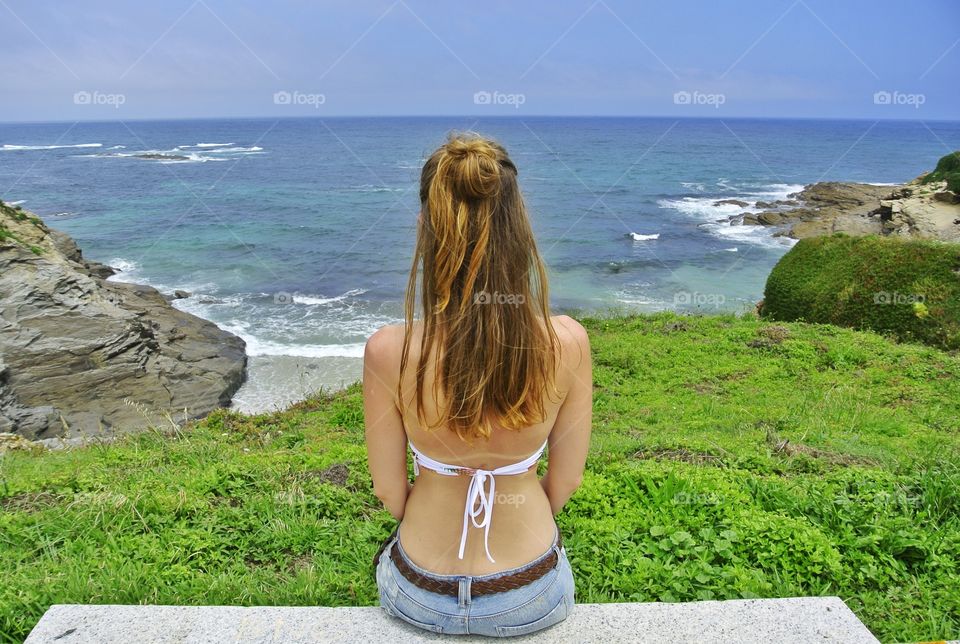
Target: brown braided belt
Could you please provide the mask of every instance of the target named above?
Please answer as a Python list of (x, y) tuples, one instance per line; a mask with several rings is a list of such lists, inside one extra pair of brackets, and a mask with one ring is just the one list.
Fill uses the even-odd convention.
[[(557, 553), (562, 544), (562, 537), (558, 536), (557, 547), (551, 549), (548, 555), (534, 566), (512, 574), (488, 580), (476, 580), (471, 583), (471, 597), (517, 589), (535, 581), (543, 576), (556, 566), (558, 559)], [(432, 592), (455, 596), (459, 596), (459, 580), (438, 580), (423, 575), (412, 569), (400, 555), (397, 546), (391, 549), (390, 557), (400, 573), (409, 581), (418, 587)]]

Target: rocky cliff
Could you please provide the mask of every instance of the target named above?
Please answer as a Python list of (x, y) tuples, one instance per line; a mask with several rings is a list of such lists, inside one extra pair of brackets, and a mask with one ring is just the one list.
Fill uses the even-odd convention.
[(112, 434), (201, 416), (228, 403), (245, 378), (245, 342), (211, 323), (173, 308), (157, 290), (147, 286), (105, 281), (114, 271), (100, 263), (86, 261), (74, 241), (64, 233), (50, 229), (36, 216), (0, 202), (0, 432), (13, 432), (32, 439), (66, 435)]
[(926, 181), (921, 177), (906, 184), (897, 186), (881, 186), (870, 184), (827, 182), (808, 185), (801, 192), (791, 195), (788, 200), (762, 204), (764, 208), (761, 212), (744, 214), (731, 223), (753, 224), (778, 227), (777, 234), (799, 239), (841, 232), (856, 236), (872, 234), (904, 236), (960, 242), (960, 196), (948, 189), (945, 181)]

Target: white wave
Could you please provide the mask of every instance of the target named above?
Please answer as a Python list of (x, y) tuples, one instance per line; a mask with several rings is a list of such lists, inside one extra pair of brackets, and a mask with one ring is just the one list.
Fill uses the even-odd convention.
[(223, 147), (235, 145), (235, 142), (230, 142), (226, 143), (198, 143), (193, 146), (181, 146), (184, 147), (189, 147), (210, 148)]
[(185, 158), (160, 159), (156, 161), (161, 164), (174, 164), (197, 163), (202, 163), (210, 161), (216, 162), (227, 161), (230, 159), (205, 156), (195, 153), (188, 153)]
[(356, 296), (365, 293), (367, 289), (352, 289), (338, 296), (323, 298), (325, 297), (317, 297), (295, 294), (292, 295), (293, 302), (298, 304), (315, 305), (320, 305), (343, 301), (350, 297)]
[(868, 182), (867, 185), (880, 186), (897, 186), (902, 184), (887, 182)]
[(407, 190), (408, 188), (399, 187), (377, 186), (370, 184), (363, 184), (350, 189), (357, 192), (368, 192), (372, 193), (391, 192), (402, 192)]
[(261, 340), (253, 336), (242, 336), (246, 343), (246, 351), (248, 355), (253, 356), (275, 355), (279, 356), (322, 357), (344, 357), (363, 358), (365, 343), (334, 344), (326, 345), (303, 345), (283, 343)]
[(684, 197), (679, 199), (662, 199), (657, 202), (660, 207), (676, 210), (687, 215), (710, 219), (715, 219), (719, 216), (729, 216), (743, 213), (748, 209), (734, 204), (716, 204), (722, 198), (714, 197)]
[(759, 197), (764, 197), (764, 201), (777, 200), (783, 200), (787, 199), (789, 195), (803, 190), (804, 184), (791, 184), (777, 183), (764, 186), (760, 191), (747, 189), (745, 192), (748, 196)]
[(62, 145), (42, 145), (40, 146), (4, 144), (0, 149), (0, 150), (11, 151), (22, 151), (43, 150), (47, 150), (69, 148), (97, 148), (102, 147), (102, 143), (86, 143), (84, 144)]
[[(684, 197), (677, 199), (662, 199), (657, 202), (659, 206), (679, 211), (685, 214), (713, 220), (719, 217), (728, 217), (756, 210), (756, 201), (775, 201), (787, 199), (789, 195), (802, 190), (804, 186), (800, 184), (789, 184), (777, 183), (763, 186), (745, 187), (741, 186), (735, 189), (738, 193), (732, 196), (698, 197)], [(717, 203), (732, 198), (736, 198), (746, 203), (746, 207), (731, 203)]]
[(16, 201), (6, 202), (8, 206), (16, 206), (21, 205), (27, 201), (25, 200), (20, 200)]
[(621, 290), (614, 293), (614, 298), (616, 302), (627, 305), (639, 307), (648, 312), (653, 312), (666, 310), (670, 307), (670, 303), (659, 299), (647, 297), (625, 290)]
[[(198, 150), (192, 150), (184, 149), (197, 146), (179, 146), (169, 149), (129, 150), (80, 155), (74, 155), (75, 157), (116, 158), (135, 158), (157, 162), (161, 164), (179, 164), (229, 161), (234, 154), (263, 154), (263, 148), (257, 146), (225, 148), (218, 149), (214, 148)], [(125, 146), (113, 146), (107, 150), (123, 149)]]
[(655, 240), (659, 239), (660, 233), (650, 234), (642, 234), (631, 232), (629, 234), (633, 241), (642, 241)]
[(78, 156), (109, 158), (133, 158), (146, 161), (152, 161), (163, 164), (201, 163), (209, 161), (228, 161), (226, 158), (207, 156), (198, 152), (193, 152), (174, 148), (166, 150), (142, 150), (122, 152), (118, 152), (111, 154), (79, 155)]
[(703, 183), (689, 182), (681, 182), (681, 186), (688, 189), (693, 190), (697, 192), (705, 192), (705, 187)]
[(233, 147), (213, 148), (205, 149), (204, 152), (208, 154), (233, 153), (255, 153), (263, 151), (263, 148), (258, 146), (252, 146), (250, 147)]
[(723, 251), (728, 252), (738, 252), (738, 247), (730, 247), (732, 248), (727, 248), (723, 249)]
[(137, 273), (140, 268), (140, 264), (135, 261), (122, 258), (114, 258), (106, 263), (119, 272), (107, 278), (108, 281), (122, 282), (127, 283), (142, 283), (137, 277)]
[[(723, 196), (703, 197), (687, 197), (659, 200), (658, 205), (663, 208), (675, 210), (685, 215), (705, 221), (701, 226), (715, 236), (731, 240), (772, 248), (781, 248), (792, 245), (796, 241), (786, 237), (773, 237), (773, 230), (768, 227), (733, 223), (734, 218), (749, 212), (757, 212), (757, 201), (775, 201), (787, 199), (789, 195), (803, 189), (803, 185), (779, 183), (749, 186), (732, 184), (726, 179), (719, 179), (717, 184), (730, 191)], [(747, 204), (743, 206), (733, 203), (717, 203), (728, 199), (736, 199)], [(737, 253), (737, 248), (724, 250)]]
[(127, 147), (123, 145), (115, 145), (105, 149), (111, 150), (118, 149), (124, 149)]
[(768, 227), (756, 225), (730, 224), (722, 221), (701, 224), (702, 227), (719, 237), (731, 240), (753, 244), (769, 248), (789, 248), (797, 241), (786, 236), (774, 237)]

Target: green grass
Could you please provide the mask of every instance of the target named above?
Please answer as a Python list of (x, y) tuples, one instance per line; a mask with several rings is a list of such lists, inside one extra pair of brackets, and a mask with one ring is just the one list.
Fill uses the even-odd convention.
[[(0, 221), (0, 243), (10, 240), (18, 244), (27, 248), (36, 255), (42, 255), (43, 249), (35, 245), (28, 244), (21, 239), (6, 227), (1, 219)], [(31, 217), (18, 206), (10, 206), (0, 199), (0, 215), (11, 218), (17, 221), (25, 221), (29, 219), (36, 225), (39, 219)]]
[[(839, 595), (881, 640), (902, 641), (960, 637), (960, 358), (927, 346), (893, 343), (877, 335), (824, 325), (767, 322), (730, 316), (688, 317), (663, 315), (585, 320), (594, 347), (596, 420), (584, 483), (558, 518), (575, 574), (579, 602), (654, 601)], [(0, 640), (20, 641), (52, 603), (117, 603), (345, 606), (378, 603), (370, 559), (394, 522), (372, 494), (365, 456), (360, 388), (356, 386), (329, 396), (318, 396), (283, 412), (249, 417), (222, 410), (171, 437), (147, 431), (110, 444), (52, 453), (9, 452), (0, 464)]]

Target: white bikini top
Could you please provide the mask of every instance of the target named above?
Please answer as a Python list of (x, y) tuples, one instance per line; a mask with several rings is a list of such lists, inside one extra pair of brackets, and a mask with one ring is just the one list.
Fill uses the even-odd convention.
[[(469, 519), (475, 527), (484, 528), (484, 537), (486, 556), (492, 562), (496, 563), (490, 554), (487, 540), (490, 526), (495, 495), (495, 475), (516, 475), (527, 471), (536, 464), (547, 445), (546, 439), (539, 449), (521, 462), (507, 465), (491, 470), (477, 469), (441, 463), (423, 454), (409, 440), (408, 443), (414, 455), (413, 459), (415, 476), (419, 476), (419, 467), (421, 466), (443, 475), (452, 476), (467, 474), (471, 475), (471, 481), (468, 489), (464, 511), (463, 526), (458, 558), (463, 560)], [(483, 516), (478, 523), (477, 516)], [(486, 481), (489, 481), (489, 486), (485, 488)]]

